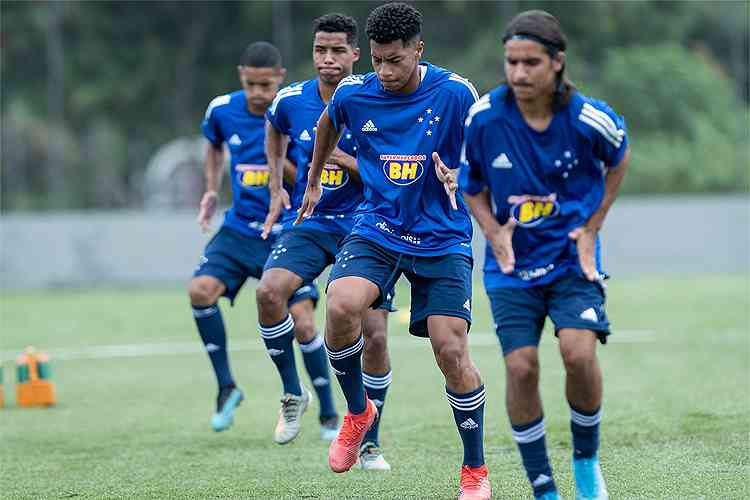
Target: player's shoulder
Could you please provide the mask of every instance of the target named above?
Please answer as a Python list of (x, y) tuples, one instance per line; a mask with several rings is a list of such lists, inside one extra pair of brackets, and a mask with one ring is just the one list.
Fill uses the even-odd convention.
[(303, 80), (291, 84), (279, 90), (274, 99), (269, 107), (268, 112), (273, 115), (282, 102), (286, 105), (288, 104), (292, 104), (297, 100), (303, 98), (304, 93), (310, 89), (312, 83), (314, 86), (315, 80)]
[(244, 99), (244, 93), (241, 89), (234, 92), (214, 97), (208, 104), (205, 115), (206, 120), (216, 113), (221, 113), (221, 111), (230, 107), (238, 101), (238, 99)]
[(449, 70), (426, 62), (428, 74), (435, 83), (455, 94), (460, 96), (464, 95), (470, 98), (471, 101), (477, 101), (479, 98), (478, 92), (472, 83), (466, 78), (459, 74)]
[(618, 148), (625, 134), (623, 120), (606, 102), (585, 95), (575, 91), (571, 96), (568, 106), (569, 117), (579, 131), (586, 136), (593, 139), (598, 134)]
[(497, 116), (501, 117), (505, 115), (507, 110), (506, 102), (509, 88), (505, 85), (500, 85), (481, 97), (469, 110), (465, 124), (467, 126), (480, 127)]
[(355, 94), (366, 90), (372, 86), (373, 77), (376, 77), (374, 73), (368, 73), (366, 74), (356, 74), (350, 75), (342, 79), (338, 84), (335, 90), (332, 98), (339, 102), (348, 97)]

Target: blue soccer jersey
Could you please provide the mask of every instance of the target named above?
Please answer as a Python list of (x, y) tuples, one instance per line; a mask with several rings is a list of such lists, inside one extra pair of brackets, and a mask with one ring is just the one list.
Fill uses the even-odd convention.
[[(281, 90), (267, 112), (267, 118), (277, 131), (288, 136), (292, 147), (293, 162), (297, 165), (297, 176), (291, 202), (292, 209), (282, 220), (285, 227), (291, 226), (297, 215), (296, 210), (301, 206), (305, 191), (314, 147), (317, 122), (326, 105), (320, 96), (317, 79), (293, 84)], [(354, 215), (357, 207), (362, 201), (362, 184), (351, 176), (348, 170), (332, 164), (326, 164), (321, 176), (322, 196), (312, 216), (303, 220), (302, 226), (325, 231), (334, 230), (343, 234), (350, 234), (354, 221)], [(345, 132), (338, 145), (341, 150), (352, 156), (357, 156), (357, 148), (349, 132)]]
[[(215, 146), (220, 147), (226, 141), (231, 154), (230, 173), (233, 201), (232, 205), (225, 213), (224, 225), (241, 232), (246, 235), (259, 238), (268, 209), (270, 197), (268, 185), (270, 175), (264, 150), (265, 130), (265, 116), (251, 114), (247, 107), (244, 91), (239, 91), (214, 98), (208, 106), (202, 126), (203, 135)], [(274, 232), (278, 232), (281, 227), (277, 227)]]
[[(492, 195), (498, 221), (505, 223), (511, 215), (517, 222), (512, 241), (516, 260), (514, 273), (507, 275), (501, 272), (491, 249), (487, 246), (484, 270), (486, 288), (523, 287), (549, 283), (572, 269), (580, 270), (575, 241), (568, 238), (569, 231), (585, 224), (599, 207), (605, 192), (604, 176), (607, 168), (616, 167), (622, 161), (628, 142), (623, 119), (604, 103), (574, 92), (568, 106), (555, 113), (547, 129), (541, 132), (534, 130), (526, 123), (507, 87), (502, 85), (483, 97), (471, 110), (466, 121), (464, 154), (459, 182), (461, 189), (469, 195), (475, 195), (487, 188)], [(602, 273), (597, 240), (596, 259), (598, 268)]]
[(476, 90), (466, 79), (428, 63), (420, 63), (422, 79), (416, 91), (407, 95), (392, 93), (385, 90), (374, 73), (351, 76), (341, 81), (328, 106), (328, 115), (337, 129), (348, 128), (356, 141), (360, 174), (363, 180), (365, 201), (360, 207), (353, 232), (390, 250), (417, 256), (436, 256), (457, 253), (471, 256), (472, 227), (469, 215), (461, 196), (457, 196), (458, 210), (452, 210), (443, 184), (438, 180), (431, 154), (436, 151), (447, 166), (458, 168), (464, 121), (472, 104), (477, 100)]

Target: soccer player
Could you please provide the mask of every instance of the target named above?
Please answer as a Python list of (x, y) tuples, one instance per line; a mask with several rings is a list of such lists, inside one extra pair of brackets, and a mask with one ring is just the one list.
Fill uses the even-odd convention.
[(463, 132), (463, 122), (477, 95), (469, 81), (444, 69), (420, 61), (424, 46), (421, 36), (422, 16), (414, 7), (401, 3), (389, 3), (372, 10), (366, 24), (374, 73), (343, 79), (319, 119), (316, 142), (306, 190), (297, 221), (312, 217), (323, 200), (321, 182), (326, 160), (342, 134), (351, 133), (357, 145), (357, 162), (365, 193), (352, 234), (345, 240), (330, 274), (327, 293), (326, 346), (331, 363), (349, 407), (341, 429), (329, 450), (329, 466), (336, 472), (348, 471), (355, 462), (358, 448), (378, 412), (363, 384), (360, 355), (368, 340), (362, 336), (362, 318), (369, 307), (377, 307), (402, 273), (412, 285), (410, 332), (416, 336), (429, 337), (437, 363), (445, 377), (447, 394), (464, 447), (461, 481), (461, 499), (485, 499), (492, 494), (483, 455), (483, 414), (485, 393), (480, 374), (469, 357), (467, 333), (471, 318), (471, 223), (465, 203), (456, 194), (456, 173), (445, 165), (458, 165)]
[(464, 159), (459, 184), (487, 240), (484, 282), (491, 303), (497, 334), (504, 354), (507, 378), (506, 399), (512, 430), (536, 498), (559, 499), (546, 450), (543, 412), (539, 389), (538, 346), (546, 316), (552, 319), (566, 371), (566, 395), (570, 408), (573, 443), (573, 469), (578, 499), (607, 499), (607, 493), (597, 456), (602, 397), (602, 376), (596, 355), (597, 338), (603, 344), (609, 334), (598, 235), (607, 213), (615, 199), (628, 162), (628, 143), (623, 120), (606, 104), (581, 94), (564, 76), (567, 40), (557, 19), (543, 11), (522, 12), (509, 23), (504, 36), (506, 81), (473, 106), (466, 121)]
[[(266, 141), (271, 175), (271, 203), (264, 234), (270, 230), (284, 207), (299, 208), (307, 181), (307, 167), (311, 159), (316, 132), (316, 122), (340, 80), (352, 73), (353, 64), (358, 60), (357, 25), (353, 18), (339, 14), (327, 14), (313, 21), (313, 60), (318, 78), (296, 83), (280, 91), (267, 113), (268, 120)], [(355, 146), (348, 133), (330, 157), (324, 171), (324, 195), (315, 214), (298, 226), (293, 226), (294, 216), (291, 212), (284, 220), (285, 230), (279, 238), (268, 260), (256, 293), (261, 333), (265, 336), (269, 331), (279, 335), (293, 328), (287, 309), (287, 300), (301, 284), (315, 279), (335, 259), (339, 244), (351, 231), (354, 221), (354, 211), (362, 200), (362, 186), (357, 169)], [(374, 401), (378, 400), (382, 412), (391, 373), (386, 344), (387, 315), (390, 305), (390, 299), (379, 309), (370, 311), (363, 316), (365, 333), (370, 343), (364, 353), (366, 389)], [(390, 466), (379, 450), (378, 435), (379, 421), (375, 421), (360, 452), (360, 465), (367, 470), (389, 470)], [(294, 146), (297, 180), (292, 203), (282, 185), (281, 169), (287, 143), (291, 140)], [(288, 392), (299, 399), (300, 412), (291, 415), (278, 430), (279, 442), (288, 440), (299, 431), (299, 419), (309, 397), (302, 388), (293, 387)], [(323, 338), (319, 336), (302, 346), (306, 362), (327, 371), (328, 362), (323, 345)], [(330, 405), (332, 417), (322, 423), (332, 423), (330, 439), (335, 438), (338, 425), (326, 377), (325, 395), (319, 391), (320, 400)], [(276, 349), (286, 351), (291, 340), (291, 334), (275, 338)]]
[[(269, 201), (268, 179), (269, 172), (264, 151), (264, 114), (276, 94), (285, 74), (278, 49), (267, 42), (257, 42), (248, 46), (241, 57), (238, 72), (242, 90), (214, 98), (209, 105), (201, 128), (208, 141), (205, 160), (206, 191), (201, 200), (198, 222), (205, 232), (216, 210), (224, 165), (223, 143), (227, 144), (231, 154), (230, 176), (232, 184), (233, 202), (226, 214), (222, 226), (209, 243), (189, 285), (189, 294), (195, 321), (213, 367), (219, 387), (216, 412), (210, 423), (215, 431), (222, 431), (231, 426), (235, 409), (243, 399), (243, 394), (236, 384), (229, 367), (225, 327), (217, 301), (222, 296), (227, 297), (233, 305), (234, 299), (248, 277), (260, 278), (263, 265), (271, 248), (272, 240), (262, 239), (261, 232)], [(314, 334), (313, 303), (318, 297), (314, 285), (306, 284), (290, 299), (292, 313), (300, 318), (297, 324), (310, 326), (295, 332), (302, 341)], [(287, 161), (287, 169), (294, 169)]]

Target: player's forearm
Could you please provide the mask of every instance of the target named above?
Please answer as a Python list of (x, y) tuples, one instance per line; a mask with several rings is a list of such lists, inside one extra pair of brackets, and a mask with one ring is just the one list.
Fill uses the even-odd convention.
[(308, 184), (319, 182), (326, 161), (332, 154), (341, 135), (341, 132), (336, 131), (328, 115), (327, 109), (324, 109), (318, 122), (312, 160), (310, 169), (308, 173)]
[(206, 191), (213, 191), (218, 193), (221, 187), (222, 175), (222, 170), (224, 163), (224, 152), (222, 147), (217, 147), (212, 144), (207, 144), (204, 166), (204, 170), (206, 182)]
[(605, 178), (605, 193), (601, 203), (597, 210), (588, 221), (586, 226), (595, 231), (599, 231), (603, 225), (608, 212), (617, 197), (623, 179), (627, 170), (629, 162), (629, 151), (628, 149), (619, 165), (614, 168), (608, 169)]
[(283, 186), (283, 179), (285, 171), (286, 153), (288, 142), (288, 137), (280, 133), (270, 122), (266, 122), (266, 135), (265, 142), (266, 156), (270, 175), (269, 180), (269, 188), (272, 193), (278, 192)]
[(467, 203), (471, 212), (484, 234), (486, 238), (491, 234), (497, 231), (499, 224), (492, 210), (490, 201), (489, 192), (485, 190), (475, 195), (470, 195), (464, 193), (464, 199)]

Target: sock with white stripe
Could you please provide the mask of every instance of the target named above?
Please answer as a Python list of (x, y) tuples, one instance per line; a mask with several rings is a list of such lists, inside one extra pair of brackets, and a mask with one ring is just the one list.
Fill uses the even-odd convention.
[(364, 437), (362, 442), (371, 442), (379, 447), (379, 423), (382, 418), (387, 391), (392, 379), (392, 371), (388, 371), (385, 375), (376, 375), (363, 372), (363, 381), (367, 396), (375, 405), (378, 409), (378, 416)]
[(463, 464), (473, 468), (479, 467), (484, 464), (483, 445), (483, 415), (485, 400), (485, 389), (482, 385), (476, 389), (464, 394), (455, 393), (446, 387), (447, 398), (453, 410), (454, 419), (463, 443), (464, 451)]
[(512, 425), (512, 435), (518, 446), (527, 475), (534, 492), (534, 496), (538, 497), (549, 491), (556, 491), (556, 486), (553, 479), (552, 471), (546, 448), (544, 421), (543, 415), (531, 422), (521, 425)]
[(207, 353), (209, 357), (220, 389), (226, 387), (232, 387), (236, 385), (230, 370), (226, 347), (227, 343), (225, 328), (221, 312), (217, 304), (207, 306), (202, 306), (192, 305), (193, 316)]
[(352, 344), (344, 347), (338, 350), (334, 350), (326, 344), (326, 348), (331, 366), (338, 380), (346, 399), (349, 411), (353, 414), (360, 414), (364, 412), (366, 408), (366, 399), (365, 390), (362, 379), (361, 360), (361, 356), (364, 344), (362, 335)]
[(589, 412), (577, 409), (570, 405), (571, 417), (571, 428), (573, 440), (574, 459), (590, 458), (597, 454), (599, 444), (599, 426), (601, 418), (601, 406), (593, 411)]
[(302, 395), (302, 391), (297, 373), (292, 343), (294, 338), (294, 322), (292, 316), (288, 315), (283, 321), (275, 325), (267, 326), (259, 325), (259, 329), (269, 355), (276, 366), (282, 380), (284, 394)]
[(317, 395), (320, 402), (320, 417), (323, 418), (335, 416), (337, 414), (333, 400), (330, 382), (330, 375), (328, 367), (328, 359), (323, 344), (324, 342), (322, 336), (318, 334), (312, 340), (307, 343), (300, 342), (299, 345), (305, 366)]

